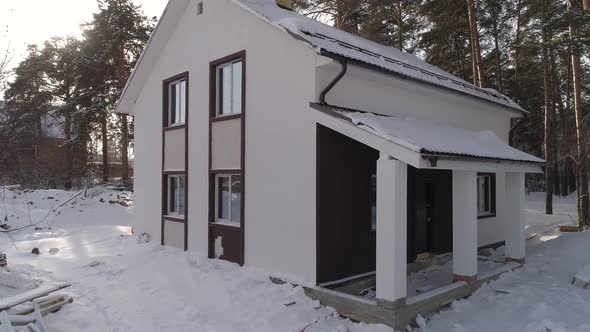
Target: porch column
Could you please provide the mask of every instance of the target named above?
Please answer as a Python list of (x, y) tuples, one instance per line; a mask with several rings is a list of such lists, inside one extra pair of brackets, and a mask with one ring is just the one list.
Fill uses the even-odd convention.
[(526, 254), (525, 247), (526, 242), (525, 235), (525, 215), (524, 211), (525, 189), (524, 173), (520, 172), (510, 172), (506, 174), (505, 196), (506, 222), (505, 224), (506, 238), (505, 251), (506, 261), (510, 261), (524, 263)]
[(377, 162), (377, 220), (376, 243), (376, 297), (386, 303), (395, 306), (406, 297), (407, 243), (407, 165), (386, 155), (382, 154)]
[(455, 281), (461, 281), (474, 282), (477, 278), (478, 271), (477, 266), (478, 233), (477, 228), (477, 173), (473, 171), (453, 171), (452, 177), (453, 239), (453, 272)]

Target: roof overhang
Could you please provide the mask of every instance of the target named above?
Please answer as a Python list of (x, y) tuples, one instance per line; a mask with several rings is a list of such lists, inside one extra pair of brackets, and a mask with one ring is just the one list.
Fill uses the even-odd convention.
[[(322, 105), (315, 103), (309, 103), (313, 113), (313, 118), (315, 122), (342, 134), (394, 158), (419, 169), (429, 169), (452, 170), (487, 172), (509, 172), (542, 173), (543, 162), (530, 162), (487, 157), (480, 157), (428, 151), (423, 149), (416, 150), (379, 136), (354, 124), (349, 118), (334, 110), (333, 106)], [(357, 111), (338, 108), (344, 111)]]
[(339, 61), (345, 60), (351, 65), (357, 66), (375, 72), (407, 80), (428, 86), (432, 88), (439, 89), (452, 94), (476, 100), (497, 107), (514, 115), (514, 117), (519, 117), (526, 116), (529, 112), (523, 109), (519, 106), (501, 104), (501, 103), (494, 102), (488, 99), (479, 97), (459, 90), (417, 79), (373, 64), (337, 54), (331, 52), (323, 49), (322, 49), (317, 53), (323, 57)]

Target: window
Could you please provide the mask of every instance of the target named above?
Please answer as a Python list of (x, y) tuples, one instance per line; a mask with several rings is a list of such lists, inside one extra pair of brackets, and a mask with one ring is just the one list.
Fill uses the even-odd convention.
[(185, 78), (169, 83), (168, 88), (168, 126), (181, 125), (185, 123), (186, 101), (186, 78)]
[(239, 226), (241, 219), (241, 175), (216, 175), (216, 221), (223, 223), (231, 223)]
[(477, 212), (479, 218), (491, 217), (495, 216), (495, 174), (478, 174), (477, 181)]
[(184, 216), (185, 210), (185, 179), (184, 175), (168, 175), (167, 204), (167, 215), (172, 216)]
[(217, 66), (216, 71), (216, 116), (221, 116), (241, 113), (242, 109), (242, 59)]

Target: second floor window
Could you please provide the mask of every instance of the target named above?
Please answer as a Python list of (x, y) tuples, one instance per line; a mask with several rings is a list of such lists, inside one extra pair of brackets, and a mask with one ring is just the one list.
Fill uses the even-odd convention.
[(221, 116), (241, 113), (242, 109), (242, 59), (220, 65), (216, 68), (216, 87), (217, 91), (216, 96), (216, 116)]
[(168, 87), (168, 126), (181, 125), (185, 123), (186, 103), (186, 79), (182, 79), (170, 83)]

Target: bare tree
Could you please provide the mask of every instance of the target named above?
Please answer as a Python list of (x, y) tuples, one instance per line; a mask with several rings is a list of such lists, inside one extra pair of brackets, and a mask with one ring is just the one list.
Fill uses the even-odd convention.
[(0, 54), (0, 92), (4, 90), (5, 84), (7, 79), (11, 76), (12, 72), (10, 68), (10, 64), (12, 59), (12, 55), (10, 46), (10, 42), (7, 48), (2, 52)]

